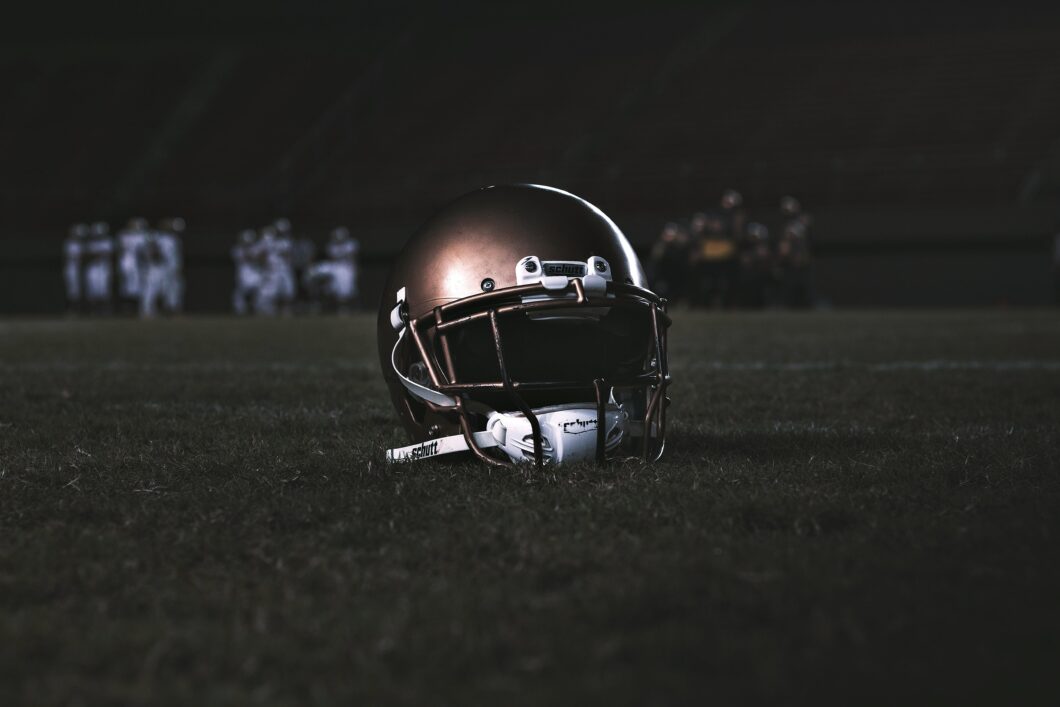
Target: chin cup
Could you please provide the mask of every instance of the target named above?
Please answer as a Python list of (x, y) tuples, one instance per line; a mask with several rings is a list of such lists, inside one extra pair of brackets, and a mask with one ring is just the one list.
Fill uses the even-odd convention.
[[(599, 422), (596, 408), (585, 402), (537, 409), (534, 412), (541, 430), (543, 456), (546, 463), (561, 463), (582, 461), (593, 461), (595, 457)], [(534, 462), (534, 436), (530, 421), (524, 414), (516, 412), (492, 412), (487, 420), (486, 429), (509, 458), (516, 462)], [(620, 445), (626, 433), (628, 414), (619, 406), (612, 404), (605, 410), (605, 452), (611, 452)]]

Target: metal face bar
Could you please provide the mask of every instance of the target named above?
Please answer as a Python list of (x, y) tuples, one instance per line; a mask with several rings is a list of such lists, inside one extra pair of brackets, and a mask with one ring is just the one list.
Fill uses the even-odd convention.
[(496, 310), (490, 309), (488, 313), (500, 371), (505, 390), (530, 422), (534, 440), (535, 465), (539, 468), (543, 467), (543, 460), (542, 438), (539, 421), (533, 411), (518, 393), (512, 383), (507, 371), (504, 359), (503, 348), (497, 318)]
[(651, 461), (650, 446), (651, 434), (655, 416), (657, 415), (657, 408), (659, 399), (665, 387), (660, 385), (650, 392), (650, 400), (645, 415), (644, 423), (645, 429), (643, 449), (643, 456), (646, 461)]
[(439, 375), (435, 365), (433, 357), (429, 355), (418, 330), (417, 322), (410, 321), (408, 327), (410, 333), (420, 354), (422, 360), (427, 369), (433, 385), (438, 388), (445, 384)]
[[(466, 307), (479, 306), (485, 308), (503, 300), (520, 296), (542, 294), (576, 293), (582, 284), (579, 278), (572, 278), (564, 289), (556, 290), (549, 290), (539, 283), (514, 286), (476, 294), (440, 305), (444, 315)], [(625, 283), (607, 282), (607, 294), (618, 295), (631, 295), (649, 302), (661, 303), (662, 299), (657, 295), (649, 290)], [(425, 315), (417, 315), (418, 318)]]
[[(657, 416), (661, 418), (660, 411), (660, 399), (669, 383), (668, 377), (664, 373), (666, 364), (663, 358), (664, 349), (660, 332), (658, 310), (656, 305), (652, 304), (650, 310), (653, 342), (656, 355), (657, 383), (651, 393), (644, 419), (645, 431), (644, 437), (643, 452), (645, 461), (651, 459), (650, 448), (651, 432)], [(658, 433), (663, 434), (662, 422), (660, 418)]]
[(660, 374), (663, 378), (668, 378), (668, 362), (666, 357), (667, 351), (667, 329), (670, 324), (670, 320), (667, 316), (665, 322), (665, 327), (660, 327), (659, 319), (661, 314), (665, 316), (656, 305), (651, 305), (650, 312), (652, 327), (652, 333), (655, 340), (658, 356), (658, 366)]
[(440, 307), (436, 307), (434, 310), (436, 334), (440, 341), (444, 359), (448, 374), (448, 378), (451, 383), (457, 383), (457, 378), (455, 368), (452, 358), (448, 338), (445, 332), (439, 330), (438, 326), (443, 322), (443, 318)]
[(668, 369), (668, 329), (664, 327), (660, 333), (662, 348), (662, 355), (660, 359), (660, 367), (664, 380), (664, 391), (659, 414), (660, 420), (659, 435), (660, 447), (656, 458), (660, 458), (664, 450), (666, 435), (666, 421), (667, 407), (669, 403), (669, 399), (666, 395), (666, 391), (671, 382)]
[[(592, 383), (584, 381), (542, 381), (524, 382), (512, 381), (511, 385), (514, 389), (522, 391), (585, 389), (592, 387)], [(438, 390), (445, 393), (454, 393), (475, 391), (504, 390), (508, 389), (502, 380), (501, 382), (480, 382), (447, 384), (440, 386)], [(648, 385), (658, 381), (658, 374), (652, 373), (644, 373), (628, 380), (616, 381), (611, 385), (618, 388)]]
[[(502, 315), (539, 310), (555, 310), (584, 307), (586, 303), (571, 299), (565, 300), (536, 301), (532, 302), (508, 304), (495, 308), (498, 314)], [(454, 320), (437, 325), (440, 331), (444, 331), (487, 318), (487, 312), (476, 312)], [(629, 307), (632, 305), (627, 302), (609, 301), (608, 306)], [(639, 306), (644, 306), (644, 303), (639, 303)]]
[(580, 278), (575, 278), (569, 281), (572, 284), (576, 294), (576, 302), (580, 304), (585, 303), (587, 299), (585, 294), (583, 282)]
[(504, 467), (509, 467), (514, 465), (512, 463), (499, 460), (491, 456), (481, 449), (475, 439), (474, 433), (471, 427), (467, 412), (463, 405), (463, 401), (458, 399), (458, 408), (460, 429), (472, 452), (480, 459), (492, 465)]
[[(456, 395), (460, 429), (474, 454), (490, 464), (511, 467), (515, 463), (494, 458), (476, 444), (470, 418), (461, 394), (474, 391), (505, 390), (530, 423), (534, 437), (535, 462), (538, 467), (543, 466), (543, 439), (538, 419), (518, 391), (523, 390), (586, 389), (591, 385), (587, 382), (549, 381), (513, 382), (506, 368), (498, 322), (499, 315), (584, 306), (588, 303), (582, 284), (576, 277), (562, 290), (547, 290), (540, 284), (523, 285), (476, 295), (435, 307), (431, 312), (407, 320), (410, 335), (435, 387), (440, 391)], [(596, 461), (604, 461), (606, 446), (606, 405), (613, 388), (644, 388), (646, 399), (643, 454), (646, 460), (651, 458), (652, 429), (657, 432), (653, 439), (663, 440), (665, 433), (665, 392), (670, 382), (667, 361), (667, 330), (672, 321), (665, 311), (665, 300), (645, 289), (622, 283), (607, 283), (607, 300), (594, 299), (592, 303), (611, 307), (634, 308), (648, 306), (651, 324), (650, 338), (656, 361), (653, 369), (628, 380), (611, 382), (598, 379), (591, 382), (595, 394), (598, 414)], [(489, 319), (502, 380), (498, 382), (458, 383), (446, 333), (450, 329), (483, 319)], [(419, 326), (435, 326), (435, 336), (440, 340), (445, 371), (432, 351), (428, 350)], [(498, 304), (487, 311), (474, 312), (450, 321), (445, 320), (445, 315), (486, 303)], [(511, 302), (512, 298), (534, 294), (548, 294), (549, 298), (528, 302)], [(444, 409), (428, 403), (427, 407), (441, 414), (453, 414), (453, 408)], [(557, 294), (575, 295), (575, 299), (554, 299)], [(661, 441), (654, 457), (663, 453)]]
[[(587, 301), (580, 280), (573, 280), (571, 284), (562, 290), (548, 290), (537, 284), (517, 286), (475, 295), (441, 305), (433, 310), (415, 317), (417, 322), (424, 323), (433, 318), (438, 324), (438, 317), (434, 311), (440, 309), (442, 316), (479, 304), (494, 304), (512, 300), (522, 296), (544, 294), (549, 295), (548, 299), (497, 307), (499, 313), (537, 309), (561, 308), (582, 305)], [(605, 300), (608, 305), (629, 304), (661, 304), (663, 300), (649, 291), (631, 285), (608, 283), (608, 293), (613, 296)], [(479, 311), (472, 314), (439, 324), (446, 329), (458, 322), (478, 320), (485, 317), (485, 311)], [(576, 294), (576, 299), (572, 300), (560, 299), (556, 296), (563, 294)], [(671, 320), (664, 312), (659, 312), (668, 326)], [(508, 309), (514, 305), (517, 309)]]
[[(541, 310), (557, 310), (584, 307), (586, 303), (575, 300), (542, 300), (530, 302), (505, 305), (496, 308), (496, 312), (500, 315), (529, 312)], [(444, 331), (487, 318), (487, 312), (476, 312), (453, 320), (437, 324), (439, 330)], [(605, 300), (600, 307), (635, 309), (640, 308), (653, 304), (642, 300), (626, 299), (617, 299)], [(669, 318), (662, 314), (666, 319), (666, 323), (669, 324)]]
[(610, 395), (611, 388), (604, 379), (597, 379), (593, 382), (596, 396), (597, 412), (596, 457), (596, 463), (602, 464), (606, 461), (605, 457), (606, 445), (607, 423), (606, 410), (607, 402)]

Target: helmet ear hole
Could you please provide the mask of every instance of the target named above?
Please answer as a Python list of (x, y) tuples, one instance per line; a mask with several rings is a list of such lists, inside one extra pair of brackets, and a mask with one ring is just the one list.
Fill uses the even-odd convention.
[(408, 371), (408, 377), (415, 382), (421, 385), (428, 385), (430, 381), (426, 366), (423, 362), (418, 361), (411, 364)]

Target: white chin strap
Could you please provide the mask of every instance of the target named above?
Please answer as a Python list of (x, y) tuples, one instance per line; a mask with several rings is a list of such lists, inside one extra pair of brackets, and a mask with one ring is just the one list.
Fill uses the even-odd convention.
[[(596, 407), (581, 403), (545, 407), (533, 411), (540, 425), (543, 457), (546, 464), (595, 460), (598, 423)], [(514, 462), (534, 462), (534, 437), (530, 420), (521, 413), (492, 412), (489, 416), (485, 431), (474, 433), (475, 444), (482, 449), (498, 447)], [(453, 435), (387, 451), (387, 462), (406, 462), (468, 450), (469, 446), (463, 435)], [(614, 450), (622, 441), (626, 433), (628, 414), (612, 402), (605, 411), (605, 453)]]

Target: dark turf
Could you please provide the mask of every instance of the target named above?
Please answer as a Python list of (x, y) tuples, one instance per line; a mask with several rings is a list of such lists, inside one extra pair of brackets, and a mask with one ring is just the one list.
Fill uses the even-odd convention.
[(672, 334), (672, 434), (666, 462), (509, 473), (461, 463), (388, 468), (381, 462), (385, 445), (402, 443), (378, 374), (371, 320), (0, 321), (0, 704), (354, 704), (547, 704), (915, 703), (1060, 704), (1060, 318), (1056, 312), (677, 315)]

